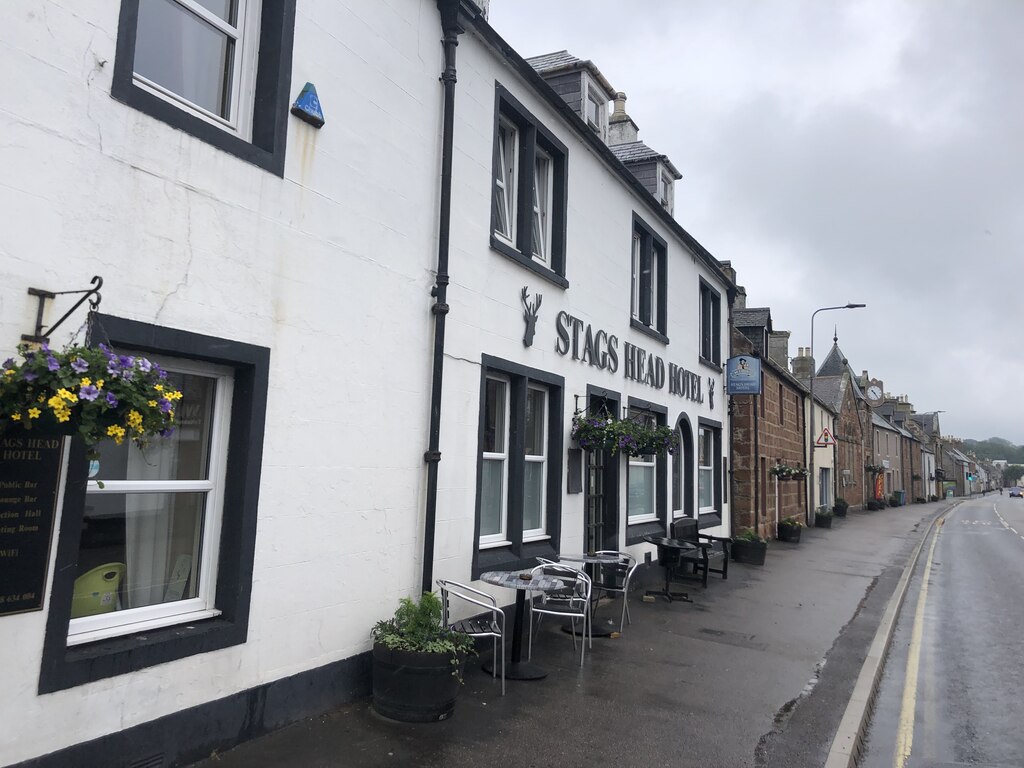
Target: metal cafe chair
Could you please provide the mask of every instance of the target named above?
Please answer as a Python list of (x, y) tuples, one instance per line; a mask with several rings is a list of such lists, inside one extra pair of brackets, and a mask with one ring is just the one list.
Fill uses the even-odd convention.
[[(500, 639), (501, 649), (501, 675), (502, 695), (505, 696), (505, 677), (504, 614), (494, 597), (480, 590), (452, 580), (438, 579), (436, 581), (441, 593), (444, 626), (454, 631), (476, 638), (492, 637), (493, 652), (492, 678), (498, 673), (498, 644)], [(469, 618), (451, 621), (451, 608), (453, 601), (460, 601), (485, 611)]]
[(572, 626), (573, 647), (576, 648), (576, 623), (578, 619), (583, 621), (581, 644), (580, 666), (583, 666), (585, 651), (588, 639), (592, 649), (592, 635), (590, 631), (590, 622), (591, 580), (586, 573), (575, 568), (561, 564), (545, 562), (532, 569), (534, 574), (540, 573), (560, 579), (564, 585), (563, 589), (552, 592), (546, 592), (534, 597), (530, 601), (530, 612), (528, 658), (532, 658), (533, 616), (538, 613), (538, 628), (543, 615), (554, 615), (570, 619)]
[(631, 622), (628, 606), (628, 595), (632, 576), (638, 565), (636, 558), (629, 553), (609, 550), (596, 552), (597, 556), (604, 555), (615, 556), (619, 558), (617, 563), (603, 563), (598, 565), (599, 570), (595, 573), (596, 582), (593, 587), (595, 592), (609, 594), (622, 594), (622, 610), (620, 618), (620, 634), (626, 621)]

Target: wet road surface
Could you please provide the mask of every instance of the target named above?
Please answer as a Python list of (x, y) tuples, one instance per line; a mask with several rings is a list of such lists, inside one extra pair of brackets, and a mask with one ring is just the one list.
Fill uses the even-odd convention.
[(964, 765), (1019, 768), (1024, 765), (1024, 706), (1020, 704), (1024, 679), (1024, 500), (997, 494), (965, 500), (951, 512), (924, 545), (898, 621), (867, 738), (867, 749), (859, 768), (945, 768)]

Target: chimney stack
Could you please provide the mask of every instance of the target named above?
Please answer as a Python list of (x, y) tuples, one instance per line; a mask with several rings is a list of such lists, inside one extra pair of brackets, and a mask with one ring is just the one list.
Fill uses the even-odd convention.
[(611, 146), (638, 141), (638, 127), (625, 111), (626, 94), (620, 91), (615, 94), (613, 112), (609, 119), (608, 136), (607, 145)]
[(768, 358), (784, 369), (789, 369), (789, 340), (792, 333), (788, 331), (774, 331), (769, 335), (768, 346)]
[(804, 384), (807, 385), (814, 370), (814, 360), (810, 355), (810, 349), (806, 347), (798, 347), (798, 354), (791, 362), (791, 368), (794, 377)]

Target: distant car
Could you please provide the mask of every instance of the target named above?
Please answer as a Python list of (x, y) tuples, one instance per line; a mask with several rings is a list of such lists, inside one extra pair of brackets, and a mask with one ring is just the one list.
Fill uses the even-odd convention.
[(1014, 487), (1010, 489), (1009, 496), (1011, 497), (1024, 498), (1024, 490), (1020, 487)]

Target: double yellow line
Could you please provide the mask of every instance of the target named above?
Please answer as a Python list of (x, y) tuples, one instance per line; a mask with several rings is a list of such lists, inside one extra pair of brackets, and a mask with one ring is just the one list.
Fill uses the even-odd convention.
[(894, 761), (894, 768), (905, 768), (911, 753), (913, 740), (918, 676), (922, 641), (925, 610), (931, 570), (934, 554), (941, 528), (945, 521), (944, 517), (939, 520), (930, 546), (922, 580), (922, 584), (917, 603), (907, 661), (907, 667), (897, 734), (897, 743)]

